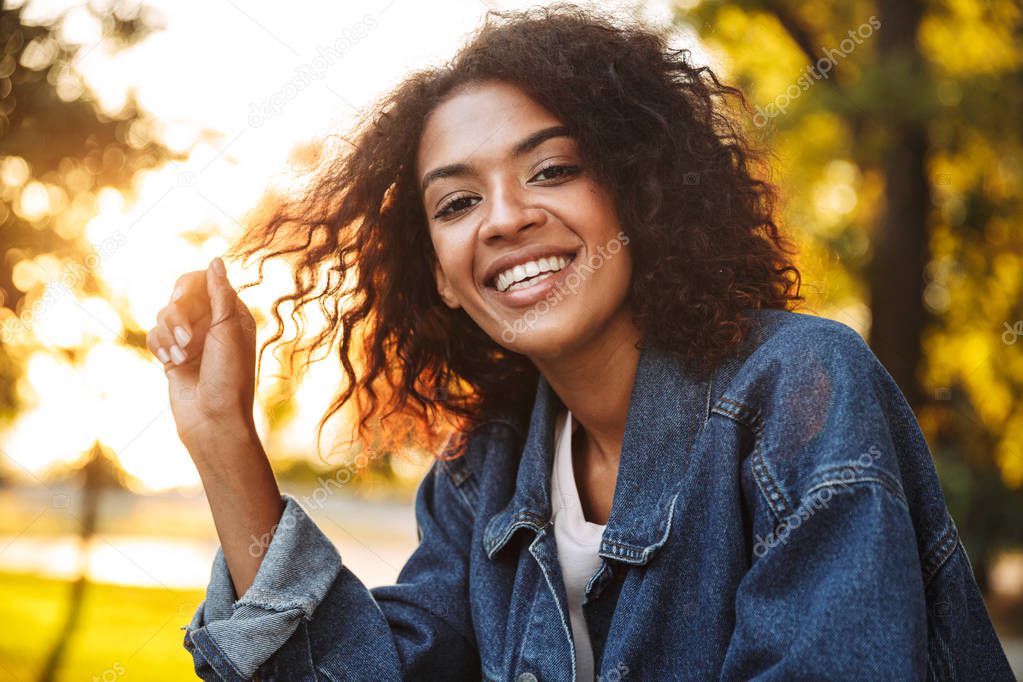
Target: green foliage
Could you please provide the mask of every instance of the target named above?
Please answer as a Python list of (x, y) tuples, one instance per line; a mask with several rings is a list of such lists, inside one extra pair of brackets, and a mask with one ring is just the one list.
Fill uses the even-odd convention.
[[(836, 61), (827, 78), (815, 79), (756, 132), (777, 152), (776, 176), (785, 196), (783, 221), (801, 245), (811, 308), (867, 332), (879, 301), (870, 301), (870, 262), (877, 246), (891, 179), (883, 161), (890, 150), (906, 144), (906, 131), (917, 125), (926, 139), (924, 171), (927, 261), (918, 306), (925, 322), (917, 332), (908, 323), (904, 333), (918, 335), (923, 356), (913, 376), (900, 383), (909, 396), (917, 383), (920, 398), (913, 403), (936, 460), (949, 504), (977, 564), (983, 564), (999, 547), (1023, 545), (1023, 303), (1023, 40), (1023, 10), (1012, 0), (831, 1), (803, 3), (780, 0), (746, 0), (742, 2), (704, 2), (678, 16), (679, 23), (692, 25), (724, 67), (726, 79), (743, 85), (757, 111), (785, 101), (786, 91), (828, 50), (841, 49), (843, 39), (876, 16), (879, 26)], [(894, 47), (892, 30), (909, 12), (916, 38), (906, 50)]]

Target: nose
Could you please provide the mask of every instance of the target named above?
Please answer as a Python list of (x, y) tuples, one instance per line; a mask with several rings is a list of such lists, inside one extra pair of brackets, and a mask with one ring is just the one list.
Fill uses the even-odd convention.
[(483, 201), (484, 216), (479, 235), (481, 240), (490, 242), (500, 238), (514, 240), (520, 231), (541, 225), (547, 219), (544, 211), (531, 202), (527, 189), (520, 186), (517, 181), (511, 180), (497, 185)]

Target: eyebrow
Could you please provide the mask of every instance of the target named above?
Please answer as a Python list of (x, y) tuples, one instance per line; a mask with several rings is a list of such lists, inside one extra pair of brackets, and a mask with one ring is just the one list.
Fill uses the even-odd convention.
[[(572, 137), (570, 130), (566, 126), (558, 125), (542, 129), (533, 133), (516, 144), (512, 151), (512, 157), (519, 157), (535, 148), (547, 140), (556, 137)], [(424, 192), (430, 183), (436, 180), (449, 177), (467, 174), (473, 170), (471, 164), (465, 163), (457, 163), (439, 167), (425, 174), (421, 184), (421, 191)]]

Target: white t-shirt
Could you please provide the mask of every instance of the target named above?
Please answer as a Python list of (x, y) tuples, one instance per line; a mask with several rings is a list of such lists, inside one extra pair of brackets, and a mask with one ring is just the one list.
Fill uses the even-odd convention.
[(566, 590), (575, 651), (578, 679), (590, 682), (594, 679), (594, 659), (586, 623), (581, 604), (586, 584), (602, 562), (597, 553), (605, 526), (586, 521), (582, 509), (574, 476), (572, 453), (572, 435), (577, 427), (568, 410), (562, 410), (555, 424), (555, 450), (552, 471), (552, 518), (558, 556)]

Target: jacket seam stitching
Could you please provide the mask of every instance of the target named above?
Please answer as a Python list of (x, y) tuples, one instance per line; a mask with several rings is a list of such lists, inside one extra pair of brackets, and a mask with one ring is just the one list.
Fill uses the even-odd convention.
[[(568, 640), (572, 656), (570, 657), (572, 666), (572, 679), (575, 680), (577, 675), (575, 656), (576, 647), (573, 639), (568, 615), (563, 607), (558, 601), (556, 591), (547, 570), (541, 565), (540, 570), (549, 588), (558, 611), (560, 624)], [(530, 553), (536, 558), (532, 551), (532, 546), (537, 542), (535, 537), (530, 547)], [(523, 648), (529, 639), (523, 636)], [(540, 530), (545, 530), (550, 523), (544, 525)]]
[(943, 566), (958, 548), (959, 542), (958, 533), (954, 525), (950, 524), (932, 548), (928, 550), (924, 557), (923, 565), (924, 575), (924, 586), (927, 587)]
[(464, 491), (458, 486), (453, 486), (458, 495), (465, 507), (467, 512), (470, 514), (470, 518), (475, 518), (475, 515), (472, 502), (468, 497)]
[(722, 396), (709, 411), (718, 413), (742, 424), (755, 433), (759, 435), (762, 429), (762, 420), (759, 411), (738, 401)]
[[(471, 519), (475, 520), (475, 511), (473, 501), (467, 494), (460, 483), (456, 483), (451, 473), (449, 465), (444, 459), (438, 459), (445, 474), (445, 478), (462, 502)], [(474, 475), (470, 468), (468, 474), (460, 480), (463, 483), (470, 480)], [(466, 462), (461, 466), (469, 467)], [(474, 484), (470, 482), (470, 486)]]
[(258, 608), (273, 614), (286, 613), (292, 611), (300, 611), (305, 618), (315, 609), (310, 606), (318, 601), (312, 595), (304, 592), (276, 602), (274, 595), (281, 590), (266, 590), (257, 588), (248, 592), (241, 598), (235, 601), (232, 605), (233, 610), (246, 606)]
[(904, 506), (909, 509), (908, 503), (900, 487), (896, 485), (881, 475), (875, 476), (859, 476), (849, 479), (844, 479), (829, 478), (819, 481), (811, 486), (805, 493), (804, 497), (824, 487), (840, 487), (857, 483), (877, 483), (883, 487)]
[[(775, 517), (776, 522), (790, 515), (789, 510), (790, 506), (783, 493), (771, 474), (763, 457), (762, 441), (758, 438), (751, 461), (751, 469), (757, 486)], [(766, 488), (771, 488), (769, 492)]]
[(228, 666), (230, 672), (237, 676), (240, 679), (245, 679), (237, 669), (235, 665), (216, 641), (209, 635), (208, 630), (203, 632), (204, 637), (201, 637), (201, 642), (196, 642), (193, 637), (193, 641), (196, 645), (196, 649), (200, 650), (207, 663), (212, 667), (220, 678), (225, 679), (221, 672), (215, 669), (212, 661), (207, 652), (202, 651), (204, 645), (208, 645), (211, 650)]
[(303, 620), (298, 627), (302, 628), (310, 669), (313, 674), (313, 681), (318, 682), (320, 676), (316, 666), (312, 651), (311, 640), (306, 622)]
[(762, 439), (763, 423), (759, 410), (732, 399), (722, 396), (713, 409), (741, 424), (751, 431), (754, 436), (756, 444), (751, 457), (751, 470), (757, 487), (775, 518), (775, 523), (779, 523), (790, 514), (789, 510), (792, 506), (772, 474), (763, 455), (763, 443)]
[(832, 488), (839, 489), (850, 487), (856, 484), (875, 484), (885, 489), (894, 499), (901, 506), (908, 510), (908, 505), (897, 489), (893, 488), (890, 484), (881, 478), (873, 477), (859, 477), (846, 481), (831, 480), (821, 482), (808, 489), (804, 495), (804, 499), (820, 489), (827, 488)]
[[(512, 669), (516, 668), (525, 658), (525, 650), (528, 639), (528, 625), (527, 626), (527, 631), (523, 635), (518, 655), (518, 659), (512, 662)], [(530, 607), (527, 623), (532, 625), (533, 616), (538, 599), (535, 594)], [(542, 569), (540, 572), (543, 573)]]
[(501, 536), (494, 540), (488, 542), (488, 556), (493, 556), (507, 541), (514, 532), (520, 528), (531, 528), (535, 531), (539, 531), (544, 524), (541, 518), (528, 511), (523, 511), (518, 515)]

